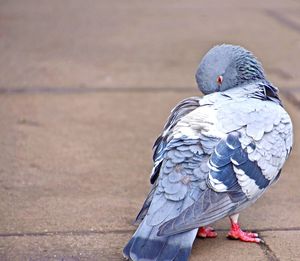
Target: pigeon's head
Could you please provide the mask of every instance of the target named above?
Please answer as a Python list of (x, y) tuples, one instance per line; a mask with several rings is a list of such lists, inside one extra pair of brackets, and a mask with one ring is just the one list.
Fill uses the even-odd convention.
[(203, 58), (196, 73), (196, 79), (199, 89), (205, 94), (221, 91), (223, 91), (242, 85), (265, 79), (263, 69), (260, 63), (252, 53), (245, 49), (239, 46), (223, 44), (216, 46), (209, 50), (207, 54)]

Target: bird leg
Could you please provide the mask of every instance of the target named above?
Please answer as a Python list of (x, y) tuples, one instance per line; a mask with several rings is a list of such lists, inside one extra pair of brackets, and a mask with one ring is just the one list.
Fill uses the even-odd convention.
[(200, 227), (198, 230), (197, 234), (197, 238), (213, 238), (217, 237), (217, 233), (215, 231), (212, 227)]
[(231, 229), (228, 234), (227, 237), (230, 239), (238, 239), (245, 242), (253, 242), (258, 243), (263, 242), (263, 240), (259, 238), (257, 233), (247, 232), (242, 231), (239, 224), (238, 225), (238, 220), (239, 214), (235, 214), (231, 216), (230, 217), (231, 225)]

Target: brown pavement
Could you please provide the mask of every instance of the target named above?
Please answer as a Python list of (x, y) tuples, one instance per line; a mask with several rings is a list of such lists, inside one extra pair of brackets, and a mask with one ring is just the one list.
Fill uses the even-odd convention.
[(218, 239), (196, 240), (192, 254), (191, 260), (232, 260), (300, 260), (299, 243), (300, 226), (298, 158), (300, 153), (298, 131), (300, 122), (299, 115), (299, 77), (300, 21), (299, 17), (300, 5), (297, 1), (272, 1), (272, 3), (229, 1), (225, 3), (214, 1), (187, 1), (183, 2), (161, 1), (142, 2), (138, 1), (51, 1), (11, 1), (0, 1), (0, 142), (1, 146), (0, 167), (0, 260), (122, 260), (121, 249), (135, 229), (131, 224), (149, 189), (148, 178), (151, 167), (151, 146), (162, 127), (172, 107), (183, 98), (198, 94), (194, 81), (194, 72), (201, 55), (215, 43), (226, 42), (238, 43), (251, 49), (263, 62), (270, 80), (281, 87), (286, 107), (291, 114), (295, 127), (295, 145), (290, 159), (283, 171), (281, 179), (257, 203), (242, 214), (241, 221), (245, 228), (259, 231), (267, 244), (262, 246), (226, 240), (225, 235), (229, 225), (227, 219), (214, 224), (220, 233)]
[(195, 69), (201, 57), (212, 45), (225, 42), (243, 45), (253, 51), (262, 61), (269, 76), (278, 85), (291, 87), (298, 86), (299, 72), (300, 33), (299, 2), (294, 0), (250, 1), (229, 0), (225, 1), (210, 0), (162, 1), (120, 0), (116, 1), (104, 0), (63, 0), (26, 0), (26, 4), (21, 0), (1, 0), (0, 5), (0, 71), (6, 77), (0, 77), (0, 86), (4, 88), (41, 87), (147, 87), (171, 87), (193, 86)]

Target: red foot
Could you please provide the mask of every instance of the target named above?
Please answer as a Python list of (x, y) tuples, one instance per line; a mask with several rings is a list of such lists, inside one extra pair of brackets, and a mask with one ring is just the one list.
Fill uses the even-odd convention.
[(200, 238), (213, 238), (217, 237), (217, 234), (212, 227), (200, 227), (198, 230), (197, 237)]
[(259, 238), (257, 233), (247, 232), (242, 231), (238, 223), (233, 223), (233, 221), (231, 225), (231, 229), (229, 232), (227, 236), (230, 239), (238, 239), (244, 242), (253, 242), (258, 243), (263, 242), (263, 240)]

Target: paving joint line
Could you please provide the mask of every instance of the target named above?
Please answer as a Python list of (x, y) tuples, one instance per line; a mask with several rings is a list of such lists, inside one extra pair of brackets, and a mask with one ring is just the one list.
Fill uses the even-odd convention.
[(0, 87), (0, 95), (6, 94), (20, 94), (18, 95), (27, 94), (55, 94), (60, 95), (77, 94), (100, 93), (114, 93), (121, 92), (119, 93), (135, 92), (142, 93), (151, 92), (155, 93), (156, 92), (188, 92), (197, 91), (197, 87), (184, 86), (178, 87), (167, 87), (169, 86), (161, 87), (149, 87), (151, 86), (143, 87), (124, 87), (120, 86), (110, 87), (77, 87), (79, 86), (71, 87), (52, 87), (48, 86), (34, 87), (30, 87), (22, 87), (10, 88)]
[(0, 238), (3, 237), (15, 237), (34, 236), (32, 237), (41, 236), (81, 236), (97, 234), (124, 234), (134, 232), (134, 230), (130, 229), (122, 229), (118, 230), (78, 230), (58, 231), (53, 231), (33, 232), (18, 232), (4, 233), (0, 233)]
[[(114, 230), (79, 230), (59, 231), (55, 231), (33, 232), (22, 232), (0, 233), (0, 237), (14, 237), (35, 236), (84, 236), (96, 234), (121, 234), (132, 233), (136, 230), (132, 229), (118, 229)], [(273, 228), (251, 229), (244, 229), (246, 230), (250, 230), (256, 232), (270, 232), (275, 231), (279, 232), (296, 231), (300, 231), (300, 227), (291, 227), (289, 228)], [(215, 231), (223, 232), (228, 231), (225, 229), (218, 229)]]
[[(7, 95), (20, 94), (18, 95), (27, 94), (55, 94), (60, 95), (75, 94), (98, 93), (117, 93), (136, 92), (140, 93), (147, 92), (197, 92), (198, 90), (196, 86), (184, 86), (172, 87), (168, 86), (154, 87), (149, 86), (141, 87), (129, 87), (115, 86), (107, 87), (109, 86), (87, 87), (79, 87), (81, 86), (67, 87), (60, 86), (52, 87), (49, 86), (33, 87), (28, 86), (24, 87), (14, 87), (8, 88), (0, 86), (0, 95)], [(289, 87), (284, 88), (280, 88), (280, 93), (284, 94), (296, 93), (300, 92), (300, 88), (294, 87), (295, 88)]]
[[(103, 93), (152, 93), (173, 92), (177, 93), (192, 92), (196, 92), (198, 88), (189, 86), (183, 87), (122, 87), (62, 87), (47, 87), (28, 87), (12, 88), (8, 88), (0, 87), (0, 95), (9, 95), (44, 94), (64, 95), (75, 94)], [(300, 88), (293, 88), (284, 88), (279, 91), (284, 96), (294, 105), (300, 110), (300, 101), (298, 101), (295, 95), (292, 94), (300, 92)], [(199, 97), (203, 94), (199, 93)]]
[(280, 260), (276, 255), (275, 253), (266, 242), (265, 238), (264, 240), (261, 236), (259, 237), (265, 241), (259, 244), (259, 245), (261, 249), (266, 257), (268, 261), (280, 261)]

